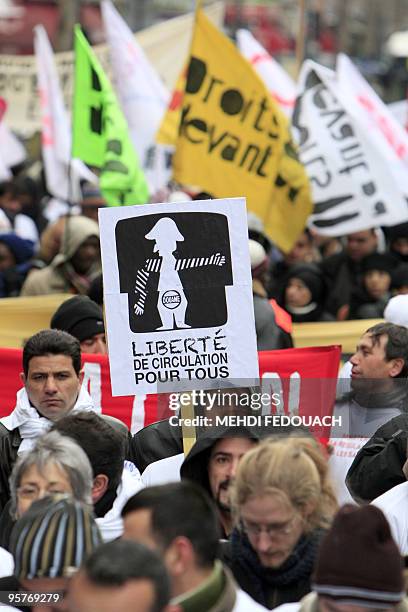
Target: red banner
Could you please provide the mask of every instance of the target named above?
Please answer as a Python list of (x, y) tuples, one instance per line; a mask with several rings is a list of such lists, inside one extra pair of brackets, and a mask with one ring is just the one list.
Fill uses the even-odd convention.
[[(318, 347), (259, 352), (260, 378), (263, 392), (272, 394), (280, 390), (283, 401), (280, 405), (280, 412), (322, 416), (331, 414), (335, 396), (336, 383), (339, 366), (341, 350), (340, 346)], [(131, 396), (113, 397), (111, 390), (108, 359), (106, 356), (84, 355), (83, 360), (85, 373), (84, 381), (97, 407), (101, 407), (103, 413), (114, 416), (122, 420), (134, 433), (143, 427), (169, 415), (168, 394), (141, 396), (135, 397)], [(8, 415), (14, 407), (16, 393), (21, 386), (20, 373), (22, 369), (22, 349), (0, 349), (0, 417)]]

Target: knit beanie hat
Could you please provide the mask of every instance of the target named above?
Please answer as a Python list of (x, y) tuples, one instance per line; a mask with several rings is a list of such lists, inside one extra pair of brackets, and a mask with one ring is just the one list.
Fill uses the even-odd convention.
[(391, 275), (393, 271), (398, 264), (398, 260), (392, 255), (388, 253), (373, 253), (363, 258), (361, 262), (361, 267), (363, 274), (371, 270), (377, 270), (386, 272)]
[(324, 296), (324, 282), (322, 272), (316, 264), (310, 263), (301, 263), (291, 266), (286, 277), (285, 287), (291, 278), (298, 278), (305, 284), (312, 294), (311, 302), (321, 303)]
[(408, 328), (408, 294), (403, 295), (399, 295), (395, 296), (389, 300), (386, 307), (384, 311), (384, 318), (386, 321), (394, 324), (403, 326)]
[(319, 595), (332, 598), (345, 603), (358, 605), (370, 608), (387, 608), (399, 603), (405, 597), (403, 579), (403, 562), (397, 546), (393, 540), (388, 522), (380, 509), (371, 505), (359, 507), (348, 504), (339, 509), (331, 527), (322, 541), (319, 552), (312, 587)]
[(70, 577), (81, 565), (83, 561), (102, 541), (101, 536), (91, 510), (79, 502), (66, 495), (55, 495), (43, 498), (33, 503), (26, 513), (18, 520), (12, 531), (10, 551), (13, 555), (15, 564), (14, 575), (20, 580), (25, 579)]
[(268, 266), (268, 260), (265, 249), (260, 243), (253, 239), (249, 239), (249, 248), (252, 278), (259, 278), (267, 270)]
[(393, 271), (392, 276), (391, 288), (395, 288), (397, 289), (403, 286), (408, 286), (408, 263), (402, 263)]
[(16, 261), (16, 264), (20, 264), (25, 262), (32, 258), (34, 254), (34, 243), (30, 240), (22, 238), (11, 232), (7, 233), (0, 234), (0, 242), (4, 243), (9, 249), (12, 253)]
[(77, 295), (67, 300), (61, 304), (52, 317), (50, 324), (51, 329), (59, 329), (69, 333), (81, 342), (105, 331), (102, 308), (87, 296), (81, 295)]

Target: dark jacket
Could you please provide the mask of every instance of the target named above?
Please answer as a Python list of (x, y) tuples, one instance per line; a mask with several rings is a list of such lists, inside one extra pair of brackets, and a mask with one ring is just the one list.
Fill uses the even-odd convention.
[(14, 464), (17, 458), (17, 452), (22, 440), (18, 428), (12, 431), (10, 431), (0, 423), (0, 513), (3, 509), (10, 497), (9, 482), (9, 478)]
[(149, 464), (162, 459), (176, 455), (183, 452), (183, 443), (181, 426), (170, 426), (168, 419), (164, 419), (148, 426), (137, 432), (129, 442), (129, 449), (127, 458), (134, 463), (142, 474)]
[(28, 606), (24, 606), (20, 603), (13, 604), (12, 602), (7, 603), (7, 592), (11, 593), (15, 593), (21, 590), (21, 585), (18, 579), (14, 576), (7, 576), (0, 579), (0, 591), (2, 594), (2, 599), (0, 602), (0, 609), (2, 608), (1, 603), (6, 604), (11, 606), (9, 607), (14, 607), (21, 612), (29, 612), (32, 608)]
[(402, 469), (407, 457), (408, 425), (408, 415), (402, 413), (380, 427), (357, 454), (346, 476), (346, 484), (353, 498), (359, 502), (370, 502), (377, 497), (395, 486), (407, 481)]
[(348, 318), (352, 319), (356, 317), (356, 312), (358, 308), (365, 300), (365, 295), (362, 284), (362, 270), (360, 262), (354, 262), (345, 252), (335, 254), (323, 260), (320, 265), (328, 288), (325, 310), (326, 310), (335, 317), (339, 309), (345, 305), (349, 305), (350, 309)]

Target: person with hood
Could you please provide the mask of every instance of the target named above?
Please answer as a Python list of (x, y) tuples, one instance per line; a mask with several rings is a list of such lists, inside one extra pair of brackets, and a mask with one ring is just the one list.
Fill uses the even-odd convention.
[(19, 295), (23, 284), (28, 273), (32, 265), (31, 260), (34, 255), (34, 242), (21, 238), (16, 233), (8, 233), (0, 234), (0, 297), (14, 297)]
[(99, 234), (99, 228), (97, 222), (82, 216), (73, 216), (66, 219), (63, 238), (60, 250), (49, 265), (42, 269), (32, 271), (28, 276), (22, 288), (21, 295), (25, 296), (58, 293), (86, 294), (93, 278), (99, 274), (101, 269)]
[(383, 316), (385, 307), (391, 297), (390, 291), (393, 271), (398, 264), (398, 260), (392, 255), (388, 253), (375, 253), (367, 256), (361, 261), (362, 275), (362, 283), (365, 294), (362, 298), (362, 302), (355, 312), (358, 319), (371, 318), (382, 318)]
[(324, 311), (325, 291), (325, 285), (323, 275), (317, 265), (310, 263), (304, 263), (292, 266), (289, 270), (284, 281), (280, 301), (280, 305), (288, 311), (291, 316), (294, 323), (312, 322), (321, 321), (331, 321), (335, 319), (328, 313)]
[(365, 612), (369, 610), (403, 612), (408, 612), (408, 603), (404, 587), (403, 560), (393, 539), (386, 518), (379, 508), (372, 506), (359, 507), (349, 504), (342, 507), (337, 514), (331, 527), (321, 543), (313, 576), (312, 592), (296, 603), (283, 605), (275, 609), (280, 612)]
[(239, 586), (261, 605), (272, 609), (282, 604), (297, 601), (311, 591), (311, 578), (320, 542), (325, 530), (330, 512), (324, 492), (325, 484), (319, 469), (300, 439), (294, 438), (265, 440), (248, 452), (241, 460), (232, 490), (231, 497), (235, 526), (229, 541), (223, 545), (224, 561), (231, 570)]
[(10, 498), (9, 479), (14, 464), (18, 456), (32, 448), (39, 437), (50, 429), (52, 424), (70, 412), (83, 411), (96, 411), (92, 399), (87, 391), (82, 385), (83, 374), (81, 370), (81, 353), (79, 341), (65, 332), (57, 330), (42, 330), (28, 339), (23, 350), (23, 372), (20, 376), (24, 387), (18, 391), (15, 408), (9, 415), (0, 419), (0, 511)]
[(389, 246), (390, 252), (398, 258), (402, 262), (408, 263), (408, 223), (404, 223), (386, 228), (386, 234), (389, 242)]
[(243, 427), (233, 427), (215, 436), (212, 431), (198, 439), (182, 463), (180, 470), (180, 476), (202, 486), (214, 501), (216, 505), (223, 537), (228, 539), (233, 527), (230, 499), (230, 488), (234, 481), (239, 462), (245, 454), (257, 444), (259, 438), (255, 433)]

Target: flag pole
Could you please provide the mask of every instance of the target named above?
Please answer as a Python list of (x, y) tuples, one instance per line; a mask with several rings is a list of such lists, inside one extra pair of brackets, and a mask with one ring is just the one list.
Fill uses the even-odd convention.
[(305, 50), (306, 26), (306, 11), (305, 0), (299, 0), (299, 26), (297, 38), (296, 43), (296, 69), (297, 75), (299, 75), (304, 58)]
[[(187, 455), (193, 446), (196, 440), (196, 428), (192, 423), (195, 416), (195, 407), (192, 399), (192, 395), (190, 395), (190, 402), (183, 402), (180, 408), (180, 412), (182, 419), (182, 426), (183, 448), (184, 455), (187, 456)], [(194, 22), (189, 51), (189, 57), (191, 57), (192, 53), (194, 35), (194, 31), (198, 15), (198, 11), (202, 8), (202, 0), (195, 0)]]

